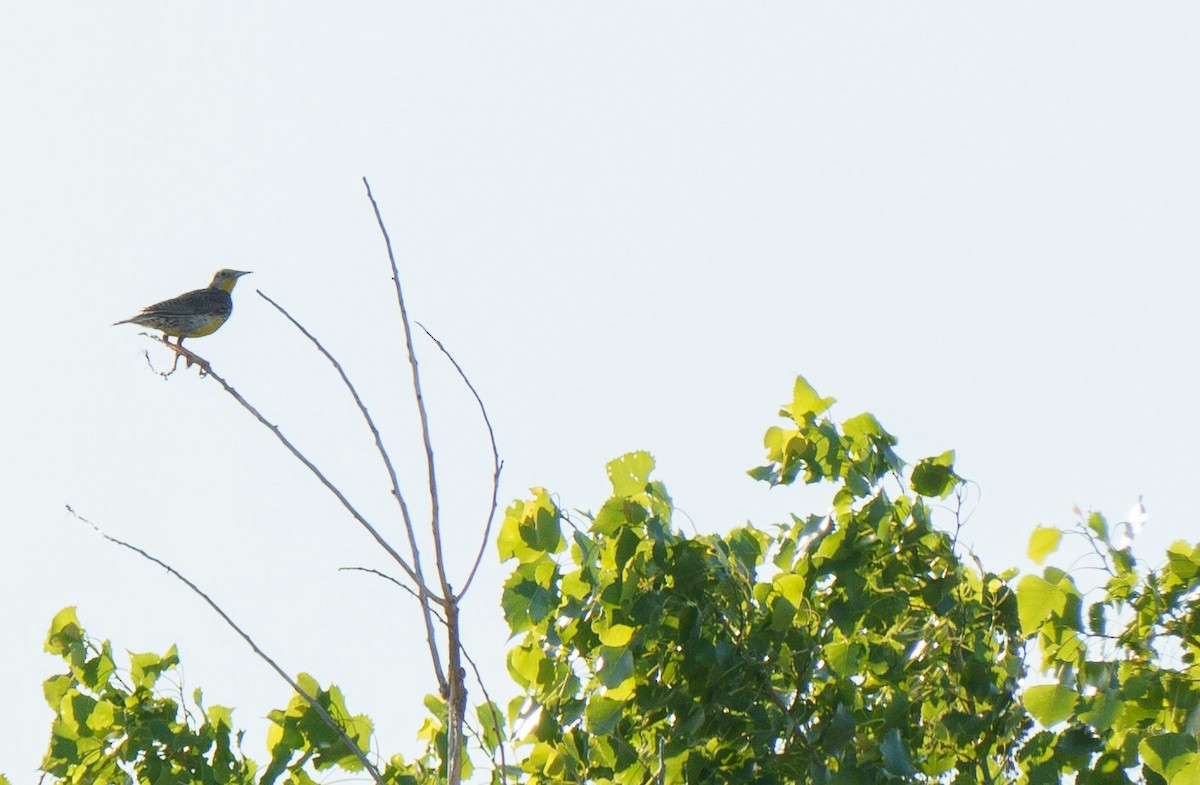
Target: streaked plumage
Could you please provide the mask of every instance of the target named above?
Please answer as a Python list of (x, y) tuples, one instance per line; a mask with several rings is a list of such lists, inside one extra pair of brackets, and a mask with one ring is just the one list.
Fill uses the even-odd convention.
[(201, 337), (213, 333), (227, 321), (233, 311), (231, 293), (239, 277), (249, 273), (227, 269), (223, 269), (217, 272), (207, 288), (195, 290), (144, 308), (139, 314), (113, 324), (133, 323), (161, 331), (166, 336), (175, 336), (178, 340), (176, 345), (181, 345), (184, 338)]

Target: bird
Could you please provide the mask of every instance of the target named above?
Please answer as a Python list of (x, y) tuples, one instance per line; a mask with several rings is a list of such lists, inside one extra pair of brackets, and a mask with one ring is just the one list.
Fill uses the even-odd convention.
[[(208, 287), (187, 292), (176, 297), (148, 306), (134, 316), (114, 323), (114, 325), (132, 323), (158, 330), (163, 333), (162, 341), (177, 353), (188, 357), (188, 365), (201, 359), (182, 347), (183, 338), (194, 338), (209, 335), (221, 327), (229, 318), (232, 312), (232, 292), (238, 279), (250, 272), (228, 269), (217, 271)], [(167, 336), (175, 336), (178, 340), (172, 345)]]

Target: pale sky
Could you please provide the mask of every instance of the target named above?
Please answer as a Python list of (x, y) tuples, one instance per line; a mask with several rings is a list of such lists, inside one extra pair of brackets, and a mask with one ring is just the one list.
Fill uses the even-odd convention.
[[(797, 372), (838, 401), (835, 417), (875, 412), (910, 461), (955, 447), (960, 471), (982, 491), (964, 536), (991, 570), (1020, 565), (1034, 525), (1071, 525), (1074, 504), (1120, 519), (1141, 494), (1153, 517), (1135, 551), (1153, 563), (1173, 539), (1197, 540), (1193, 496), (1200, 233), (1200, 10), (1194, 4), (964, 3), (362, 3), (10, 3), (0, 14), (1, 255), (9, 275), (0, 351), (5, 360), (0, 568), (0, 773), (32, 783), (50, 731), (40, 683), (60, 668), (40, 647), (54, 612), (75, 604), (88, 631), (125, 651), (181, 649), (185, 690), (203, 686), (207, 702), (233, 705), (251, 756), (264, 761), (265, 712), (286, 704), (290, 692), (202, 603), (162, 571), (104, 542), (63, 511), (68, 503), (111, 533), (149, 549), (201, 584), (286, 667), (342, 686), (351, 708), (374, 718), (381, 752), (412, 754), (431, 681), (414, 604), (388, 584), (337, 567), (388, 564), (328, 493), (212, 381), (182, 371), (165, 383), (146, 368), (143, 349), (161, 366), (167, 354), (118, 320), (153, 302), (205, 284), (221, 266), (254, 271), (236, 289), (234, 317), (219, 333), (190, 343), (320, 465), (398, 542), (401, 531), (369, 438), (332, 370), (253, 290), (280, 300), (339, 356), (384, 429), (411, 499), (424, 482), (387, 262), (360, 179), (370, 178), (396, 245), (411, 310), (453, 350), (489, 406), (505, 463), (502, 504), (544, 485), (569, 509), (596, 509), (606, 497), (605, 462), (629, 450), (650, 449), (678, 506), (701, 532), (825, 511), (828, 489), (768, 489), (745, 476)], [(427, 341), (420, 341), (457, 580), (473, 556), (487, 502), (489, 455), (473, 402)], [(498, 595), (505, 574), (490, 545), (466, 613), (467, 641), (498, 696), (509, 697)]]

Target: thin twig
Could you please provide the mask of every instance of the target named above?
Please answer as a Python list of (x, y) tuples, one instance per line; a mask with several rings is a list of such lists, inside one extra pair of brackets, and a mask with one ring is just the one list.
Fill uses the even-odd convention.
[(463, 656), (472, 669), (485, 700), (489, 706), (489, 715), (492, 719), (493, 729), (500, 742), (498, 746), (500, 757), (500, 768), (502, 781), (507, 785), (507, 765), (504, 744), (505, 736), (502, 732), (499, 722), (493, 715), (492, 708), (500, 708), (491, 698), (477, 664), (469, 654), (464, 646), (462, 650)]
[(363, 181), (386, 246), (403, 327), (406, 349), (411, 369), (412, 381), (420, 422), (426, 456), (431, 512), (430, 524), (435, 552), (435, 562), (445, 603), (443, 607), (447, 624), (447, 680), (443, 685), (448, 708), (447, 748), (446, 757), (448, 783), (458, 785), (461, 781), (462, 726), (466, 700), (463, 670), (461, 666), (458, 609), (452, 587), (448, 584), (440, 526), (440, 509), (434, 456), (428, 418), (422, 393), (418, 363), (412, 340), (412, 334), (393, 248), (378, 205), (372, 194), (369, 183), (364, 176)]
[[(260, 412), (218, 374), (210, 369), (208, 375), (216, 381), (256, 419), (273, 433), (282, 444), (331, 492), (351, 515), (401, 567), (416, 584), (420, 585), (420, 577), (408, 563), (378, 532), (357, 510), (337, 487), (301, 452), (285, 437), (279, 427), (270, 423)], [(431, 594), (431, 600), (444, 605), (445, 599)]]
[(142, 352), (149, 368), (163, 379), (167, 379), (176, 372), (180, 357), (186, 358), (186, 367), (191, 367), (194, 363), (200, 367), (200, 376), (205, 376), (209, 368), (209, 362), (181, 346), (168, 341), (166, 335), (155, 335), (144, 331), (139, 334), (167, 347), (175, 354), (175, 359), (171, 370), (166, 372), (160, 371), (155, 367), (147, 350)]
[(108, 541), (132, 551), (163, 568), (205, 601), (250, 647), (258, 657), (265, 662), (299, 695), (305, 700), (329, 727), (333, 730), (368, 771), (377, 785), (386, 785), (379, 771), (366, 755), (318, 701), (316, 697), (306, 691), (268, 655), (254, 641), (208, 594), (170, 565), (139, 547), (109, 535), (93, 522), (81, 516), (69, 504), (66, 509), (74, 517), (89, 526)]
[[(357, 567), (341, 567), (338, 571), (358, 571), (376, 575), (392, 583), (415, 598), (419, 600), (418, 595), (408, 586), (393, 576), (373, 568)], [(462, 654), (474, 673), (485, 700), (489, 705), (495, 705), (489, 694), (478, 666), (464, 646), (462, 646)], [(503, 781), (507, 783), (506, 767), (507, 769), (506, 757), (503, 744), (499, 747), (501, 762), (501, 774)], [(504, 736), (497, 721), (492, 723), (498, 739)], [(445, 626), (446, 622), (434, 609), (432, 613), (437, 620)]]
[(440, 533), (440, 508), (436, 477), (436, 471), (428, 417), (423, 398), (418, 363), (413, 343), (410, 324), (392, 244), (377, 203), (374, 198), (368, 182), (364, 176), (363, 181), (385, 243), (390, 265), (404, 332), (406, 349), (411, 369), (412, 380), (425, 449), (431, 508), (431, 524), (439, 576), (445, 596), (450, 599), (453, 595), (448, 586), (445, 570)]
[[(373, 568), (351, 566), (349, 567), (339, 567), (337, 571), (358, 571), (376, 575), (394, 584), (414, 598), (420, 601), (421, 599), (420, 595), (407, 585), (393, 576)], [(444, 626), (446, 622), (442, 615), (437, 612), (437, 610), (431, 608), (430, 611), (434, 619)]]
[(414, 579), (422, 596), (421, 605), (427, 640), (435, 675), (439, 685), (444, 687), (445, 681), (430, 613), (430, 605), (422, 599), (431, 596), (425, 581), (413, 524), (405, 499), (400, 489), (397, 475), (378, 429), (366, 406), (339, 361), (324, 347), (322, 343), (285, 309), (260, 290), (255, 289), (257, 293), (293, 324), (321, 353), (334, 367), (354, 400), (374, 438), (376, 447), (390, 479), (393, 495), (399, 504), (411, 552)]
[(487, 430), (492, 451), (494, 469), (490, 509), (478, 552), (461, 590), (453, 597), (457, 601), (465, 595), (471, 584), (481, 563), (490, 536), (490, 532), (498, 505), (498, 493), (503, 463), (499, 457), (494, 430), (481, 397), (458, 362), (442, 343), (419, 320), (417, 324), (451, 363), (477, 402)]

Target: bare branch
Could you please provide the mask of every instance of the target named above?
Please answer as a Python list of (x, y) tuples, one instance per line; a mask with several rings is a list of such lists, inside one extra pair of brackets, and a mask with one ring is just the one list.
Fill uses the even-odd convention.
[[(376, 575), (392, 583), (418, 600), (418, 595), (408, 586), (394, 577), (376, 569), (361, 567), (341, 567), (338, 571), (358, 571)], [(490, 704), (495, 704), (489, 693), (477, 664), (467, 651), (465, 646), (461, 646), (462, 655), (471, 668), (485, 700)], [(500, 747), (501, 769), (502, 780), (507, 783), (506, 768), (507, 770), (506, 757), (502, 744)], [(435, 611), (431, 611), (436, 619), (445, 626), (446, 621)], [(498, 724), (494, 724), (493, 728), (498, 738), (502, 737), (501, 729)]]
[[(489, 704), (489, 715), (491, 715), (491, 706), (499, 707), (491, 698), (476, 662), (472, 659), (464, 646), (461, 653), (470, 666), (486, 702)], [(507, 767), (506, 756), (503, 741), (504, 737), (498, 722), (493, 719), (493, 729), (498, 739), (502, 740), (499, 745), (501, 778), (503, 782), (507, 785)]]
[(406, 349), (411, 369), (413, 389), (419, 415), (426, 458), (431, 509), (430, 523), (435, 553), (435, 561), (443, 597), (448, 633), (447, 649), (448, 675), (444, 693), (447, 704), (447, 781), (452, 785), (457, 785), (461, 780), (461, 761), (463, 714), (466, 700), (460, 653), (458, 610), (452, 587), (448, 584), (440, 526), (440, 510), (435, 463), (428, 418), (422, 393), (418, 363), (412, 340), (412, 334), (393, 248), (378, 205), (373, 196), (368, 181), (364, 176), (363, 181), (386, 246), (403, 327)]
[(481, 412), (488, 434), (492, 451), (494, 468), (490, 509), (478, 552), (462, 588), (454, 597), (455, 601), (461, 599), (467, 592), (481, 563), (489, 538), (498, 504), (498, 493), (503, 463), (499, 457), (494, 430), (481, 397), (460, 365), (439, 339), (434, 336), (419, 320), (418, 325), (452, 364), (475, 399)]
[[(350, 567), (339, 567), (337, 571), (357, 571), (372, 574), (384, 579), (392, 583), (419, 601), (421, 600), (420, 595), (407, 585), (395, 577), (376, 569), (363, 567), (352, 566)], [(446, 623), (444, 617), (431, 607), (430, 612), (437, 621), (444, 626)]]
[(411, 370), (412, 380), (420, 421), (426, 457), (431, 507), (431, 523), (438, 571), (444, 594), (448, 599), (453, 596), (447, 582), (440, 533), (440, 508), (435, 465), (428, 417), (423, 398), (418, 363), (412, 341), (411, 329), (392, 245), (378, 205), (373, 196), (368, 182), (364, 176), (363, 181), (387, 249), (404, 332), (406, 348)]
[(435, 602), (441, 605), (445, 604), (445, 599), (433, 594), (420, 581), (420, 577), (404, 558), (399, 554), (357, 510), (339, 489), (301, 452), (285, 437), (279, 427), (270, 423), (263, 415), (217, 373), (209, 368), (208, 375), (216, 381), (240, 404), (262, 424), (269, 429), (286, 448), (331, 492), (351, 515), (401, 567), (408, 576)]
[(392, 492), (399, 504), (411, 552), (413, 577), (422, 595), (420, 599), (427, 640), (436, 679), (441, 688), (445, 689), (446, 681), (442, 668), (428, 602), (423, 601), (429, 594), (423, 573), (419, 550), (409, 510), (400, 488), (394, 465), (382, 441), (381, 435), (361, 397), (340, 363), (306, 328), (285, 309), (260, 290), (256, 289), (257, 294), (268, 302), (301, 332), (335, 368), (355, 402), (373, 436), (377, 450), (388, 474), (392, 487)]
[(270, 666), (296, 693), (302, 697), (347, 746), (367, 770), (378, 785), (386, 785), (381, 774), (367, 756), (320, 704), (317, 699), (306, 691), (268, 655), (253, 640), (209, 595), (171, 566), (141, 548), (109, 535), (91, 521), (81, 516), (68, 505), (67, 510), (74, 517), (89, 526), (107, 541), (130, 550), (164, 569), (207, 603), (250, 647), (256, 655)]

